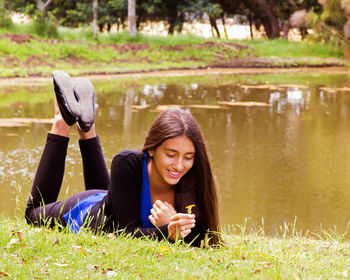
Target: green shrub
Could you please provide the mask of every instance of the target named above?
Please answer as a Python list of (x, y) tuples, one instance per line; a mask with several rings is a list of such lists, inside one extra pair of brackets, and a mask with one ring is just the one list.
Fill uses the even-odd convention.
[(10, 28), (13, 24), (11, 18), (9, 16), (8, 12), (5, 7), (4, 2), (4, 0), (0, 0), (0, 28)]
[(44, 15), (41, 11), (38, 11), (34, 16), (34, 21), (32, 22), (32, 26), (34, 33), (42, 37), (55, 38), (59, 38), (59, 34), (58, 32), (57, 25), (53, 16), (49, 15), (45, 16)]

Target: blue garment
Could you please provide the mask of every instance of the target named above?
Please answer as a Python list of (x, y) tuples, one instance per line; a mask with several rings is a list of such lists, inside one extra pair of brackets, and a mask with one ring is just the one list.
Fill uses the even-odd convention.
[(77, 202), (75, 206), (69, 211), (64, 215), (64, 219), (65, 219), (68, 225), (68, 228), (74, 233), (78, 233), (82, 224), (82, 222), (84, 218), (87, 213), (95, 204), (99, 202), (105, 197), (107, 193), (98, 193), (91, 195)]
[(150, 212), (152, 208), (152, 205), (150, 191), (150, 186), (148, 173), (147, 162), (147, 153), (145, 153), (143, 160), (143, 175), (141, 197), (140, 201), (141, 223), (143, 228), (151, 228), (155, 226), (149, 221), (148, 217), (151, 213)]
[[(78, 233), (82, 224), (83, 219), (87, 213), (94, 205), (102, 200), (106, 195), (106, 193), (96, 193), (85, 198), (77, 202), (75, 206), (63, 216), (68, 225), (68, 228), (74, 233)], [(148, 217), (152, 208), (152, 204), (151, 200), (149, 179), (147, 165), (147, 154), (145, 154), (143, 160), (143, 175), (141, 195), (140, 201), (140, 205), (141, 223), (143, 228), (151, 228), (155, 226), (149, 221)]]

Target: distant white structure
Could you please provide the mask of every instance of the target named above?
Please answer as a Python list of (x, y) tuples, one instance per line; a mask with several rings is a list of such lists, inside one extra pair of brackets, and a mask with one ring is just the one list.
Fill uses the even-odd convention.
[(28, 23), (30, 21), (30, 17), (24, 14), (20, 13), (11, 13), (10, 15), (12, 22), (17, 23)]
[[(203, 37), (208, 38), (213, 37), (211, 27), (209, 20), (201, 21), (196, 20), (190, 23), (185, 22), (183, 26), (182, 33), (185, 34), (192, 34)], [(240, 25), (236, 23), (231, 19), (225, 19), (225, 25), (227, 33), (229, 39), (236, 39), (240, 40), (245, 39), (250, 39), (250, 32), (249, 25)], [(140, 32), (144, 34), (166, 36), (168, 33), (167, 22), (149, 22), (145, 23), (142, 23), (140, 27)], [(220, 32), (223, 36), (225, 34), (223, 25), (221, 21), (217, 19), (217, 25)], [(254, 34), (254, 38), (259, 38), (263, 36), (264, 32), (259, 31), (254, 28), (253, 32)]]

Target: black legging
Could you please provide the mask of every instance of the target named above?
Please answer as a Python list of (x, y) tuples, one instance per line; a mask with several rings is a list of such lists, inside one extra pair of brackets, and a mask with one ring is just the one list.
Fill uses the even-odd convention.
[(63, 217), (79, 200), (96, 193), (107, 192), (110, 179), (100, 143), (99, 137), (85, 140), (79, 140), (79, 144), (82, 157), (85, 187), (85, 191), (76, 194), (63, 201), (56, 202), (59, 194), (64, 174), (66, 156), (69, 138), (49, 133), (47, 137), (46, 143), (34, 180), (25, 213), (27, 222), (36, 225), (45, 225), (53, 226), (57, 222), (66, 227), (66, 222)]

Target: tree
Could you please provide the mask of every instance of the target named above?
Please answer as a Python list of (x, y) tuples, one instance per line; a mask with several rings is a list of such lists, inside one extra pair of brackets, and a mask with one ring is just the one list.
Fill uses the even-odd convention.
[(117, 24), (117, 29), (118, 31), (121, 26), (124, 28), (126, 24), (128, 4), (127, 0), (99, 0), (98, 17), (98, 23), (100, 31), (101, 31), (105, 28), (109, 31), (110, 31), (113, 24)]
[(253, 12), (255, 16), (259, 19), (261, 23), (264, 27), (266, 34), (269, 39), (273, 39), (281, 37), (280, 36), (280, 30), (278, 18), (273, 8), (276, 3), (274, 0), (246, 0), (242, 2), (246, 5), (246, 7), (249, 9)]
[(131, 36), (136, 36), (136, 31), (137, 33), (136, 26), (136, 1), (134, 0), (128, 0), (128, 16), (129, 32)]
[(0, 0), (0, 27), (10, 27), (12, 24), (11, 18), (9, 17), (9, 13), (6, 6), (5, 7), (5, 2), (4, 0)]
[(40, 10), (45, 18), (47, 15), (48, 10), (50, 3), (51, 5), (52, 0), (47, 0), (45, 3), (41, 0), (37, 0), (37, 6), (38, 10)]
[(95, 39), (97, 38), (97, 34), (98, 22), (97, 24), (98, 16), (98, 0), (93, 0), (93, 34), (95, 35), (93, 35)]

